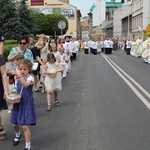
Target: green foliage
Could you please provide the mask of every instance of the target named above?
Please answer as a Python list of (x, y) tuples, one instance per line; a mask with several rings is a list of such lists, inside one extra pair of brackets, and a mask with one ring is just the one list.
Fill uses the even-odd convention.
[(22, 34), (21, 31), (21, 24), (19, 20), (19, 17), (17, 13), (16, 4), (15, 5), (14, 1), (10, 0), (0, 0), (0, 25), (1, 29), (4, 33), (5, 40), (6, 39), (17, 39), (17, 37), (18, 37)]
[(17, 39), (22, 35), (29, 35), (32, 30), (33, 19), (31, 15), (30, 16), (31, 11), (28, 8), (26, 4), (26, 0), (21, 0), (21, 1), (17, 3), (16, 1), (12, 0), (0, 0), (0, 25), (1, 29), (4, 33), (5, 40), (6, 39)]
[(44, 30), (46, 21), (46, 15), (45, 15), (42, 13), (31, 13), (31, 14), (34, 19), (34, 29), (33, 34), (37, 34), (44, 33), (46, 32), (44, 31), (45, 29)]
[(6, 62), (7, 60), (7, 58), (12, 48), (17, 46), (18, 45), (16, 40), (5, 40), (4, 45), (4, 55), (3, 53), (5, 60)]
[(19, 4), (18, 5), (18, 13), (20, 20), (20, 21), (22, 25), (22, 34), (25, 35), (30, 35), (31, 30), (32, 32), (33, 25), (33, 21), (34, 21), (32, 16), (31, 15), (31, 10), (29, 9), (28, 8), (26, 4), (26, 1), (28, 0), (21, 0)]
[(5, 40), (4, 43), (4, 45), (15, 44), (17, 44), (17, 40)]
[(12, 40), (12, 39), (16, 40), (17, 39), (21, 36), (24, 35), (28, 35), (32, 34), (34, 35), (43, 33), (47, 35), (54, 36), (56, 32), (57, 35), (61, 35), (61, 31), (58, 27), (58, 23), (59, 21), (63, 21), (66, 22), (66, 28), (62, 30), (64, 35), (67, 32), (68, 28), (68, 21), (63, 15), (59, 14), (52, 14), (46, 15), (42, 13), (36, 13), (31, 11), (26, 4), (26, 1), (28, 0), (20, 0), (19, 2), (15, 0), (0, 0), (0, 27), (4, 34), (4, 38), (8, 40)]
[(61, 35), (61, 31), (58, 27), (58, 23), (59, 21), (63, 21), (66, 22), (66, 27), (67, 28), (63, 29), (63, 34), (65, 34), (67, 32), (68, 28), (68, 22), (67, 20), (63, 15), (59, 14), (52, 14), (46, 15), (42, 13), (34, 13), (31, 15), (33, 15), (35, 19), (35, 23), (33, 24), (36, 24), (35, 32), (39, 34), (41, 33), (45, 33), (43, 34), (54, 36), (54, 32), (58, 33), (57, 34), (57, 35)]
[[(63, 29), (63, 34), (65, 34), (67, 32), (68, 28), (68, 21), (67, 20), (63, 15), (59, 14), (50, 14), (48, 15), (47, 16), (48, 20), (47, 25), (47, 31), (48, 35), (53, 35), (55, 30), (57, 34), (57, 35), (61, 35), (61, 29), (58, 28), (58, 23), (59, 21), (63, 21), (67, 24), (66, 25), (65, 29)], [(50, 29), (52, 30), (49, 30)]]

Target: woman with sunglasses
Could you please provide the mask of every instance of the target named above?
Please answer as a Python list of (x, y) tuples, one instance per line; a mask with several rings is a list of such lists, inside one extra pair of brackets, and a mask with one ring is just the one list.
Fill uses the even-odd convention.
[(8, 61), (13, 61), (14, 59), (17, 55), (24, 55), (24, 57), (28, 59), (33, 63), (33, 55), (31, 51), (32, 50), (27, 49), (28, 43), (28, 38), (23, 36), (24, 37), (19, 38), (18, 41), (18, 46), (17, 47), (13, 47), (10, 52), (7, 58), (8, 58)]

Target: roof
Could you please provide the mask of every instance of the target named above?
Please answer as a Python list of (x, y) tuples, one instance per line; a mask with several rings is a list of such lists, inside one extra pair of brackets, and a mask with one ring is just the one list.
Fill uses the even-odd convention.
[(106, 8), (116, 8), (121, 7), (122, 3), (120, 2), (106, 2)]

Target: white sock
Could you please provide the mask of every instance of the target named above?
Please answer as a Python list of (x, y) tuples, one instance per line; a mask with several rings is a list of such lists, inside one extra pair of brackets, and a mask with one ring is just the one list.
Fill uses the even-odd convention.
[(17, 138), (18, 137), (19, 139), (20, 135), (20, 130), (19, 132), (15, 132)]
[(31, 148), (31, 142), (25, 144), (25, 148), (28, 148), (28, 150), (32, 149)]

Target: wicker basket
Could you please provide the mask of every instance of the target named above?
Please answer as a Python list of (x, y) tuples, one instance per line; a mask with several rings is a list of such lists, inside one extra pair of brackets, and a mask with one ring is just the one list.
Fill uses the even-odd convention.
[[(11, 92), (6, 98), (9, 103), (20, 103), (22, 90), (23, 88), (21, 90), (20, 94), (18, 94), (17, 89), (14, 87), (11, 91)], [(12, 92), (15, 88), (16, 92), (17, 93)]]
[(57, 74), (57, 72), (51, 72), (53, 73), (49, 73), (49, 74), (51, 78), (55, 78)]

